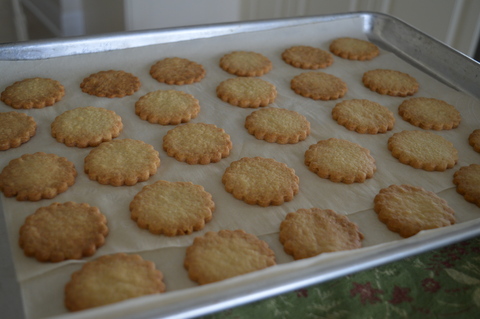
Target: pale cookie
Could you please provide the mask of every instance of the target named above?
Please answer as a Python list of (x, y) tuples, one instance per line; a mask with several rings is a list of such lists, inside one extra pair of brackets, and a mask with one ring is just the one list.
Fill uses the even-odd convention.
[(470, 147), (471, 145), (476, 152), (480, 152), (480, 129), (475, 129), (469, 136), (468, 140)]
[(305, 153), (305, 163), (311, 171), (315, 173), (322, 178), (328, 179), (334, 182), (341, 182), (346, 184), (357, 183), (363, 183), (367, 179), (372, 178), (376, 170), (375, 159), (370, 155), (370, 151), (355, 143), (346, 140), (333, 138), (318, 141), (316, 144), (311, 145)]
[(430, 130), (449, 130), (457, 127), (461, 121), (461, 113), (453, 106), (444, 101), (433, 98), (418, 97), (416, 98), (411, 98), (404, 101), (399, 105), (398, 110), (399, 115), (406, 121), (419, 128)]
[(454, 167), (458, 160), (458, 152), (452, 143), (441, 136), (428, 131), (404, 131), (393, 134), (388, 141), (388, 148), (394, 157), (398, 159), (402, 163), (418, 169), (422, 169), (428, 171), (442, 171)]
[(6, 104), (16, 109), (23, 109), (42, 108), (53, 105), (64, 97), (65, 93), (65, 88), (61, 83), (53, 79), (36, 77), (37, 78), (28, 78), (14, 83), (6, 88), (0, 95), (0, 100)]
[(343, 97), (347, 91), (347, 86), (345, 82), (339, 78), (333, 75), (318, 71), (314, 72), (309, 72), (303, 73), (294, 77), (291, 81), (291, 89), (296, 93), (302, 96), (316, 100), (334, 100)]
[(329, 48), (332, 53), (342, 58), (352, 60), (357, 60), (361, 61), (370, 60), (378, 56), (380, 52), (378, 47), (374, 44), (368, 41), (355, 38), (345, 37), (341, 37), (343, 38), (338, 38), (332, 41)]
[(97, 207), (93, 207), (85, 203), (65, 202), (67, 203), (54, 203), (49, 206), (39, 208), (31, 215), (27, 217), (19, 232), (19, 245), (23, 249), (26, 256), (33, 257), (42, 262), (58, 262), (71, 259), (79, 259), (93, 255), (99, 247), (103, 246), (105, 242), (105, 238), (108, 234), (107, 220)]
[(395, 122), (394, 114), (384, 106), (372, 101), (364, 99), (354, 99), (350, 100), (346, 100), (336, 104), (332, 111), (332, 118), (337, 121), (337, 123), (345, 127), (349, 130), (362, 134), (371, 134), (384, 133), (393, 129)]
[(215, 207), (211, 194), (205, 191), (204, 187), (188, 182), (171, 182), (162, 180), (150, 185), (145, 186), (140, 192), (136, 194), (130, 205), (131, 218), (135, 221), (140, 228), (147, 229), (154, 234), (162, 234), (169, 236), (185, 235), (203, 229), (206, 223), (211, 220)]
[(71, 147), (85, 148), (90, 146), (94, 147), (103, 142), (109, 141), (119, 136), (123, 128), (122, 118), (113, 111), (98, 107), (89, 106), (87, 107), (79, 107), (65, 112), (55, 118), (51, 125), (51, 135), (59, 142)]
[(239, 76), (261, 76), (269, 72), (272, 68), (272, 62), (268, 58), (261, 54), (256, 52), (246, 51), (235, 51), (230, 53), (223, 56), (220, 60), (219, 64), (222, 69), (227, 72)]
[(365, 72), (362, 78), (363, 84), (372, 91), (379, 93), (378, 94), (402, 97), (413, 95), (418, 91), (419, 85), (416, 79), (408, 74), (399, 71), (386, 69), (376, 69)]
[(108, 305), (126, 300), (143, 296), (161, 293), (165, 292), (165, 285), (163, 281), (163, 275), (161, 271), (157, 270), (153, 262), (145, 260), (140, 256), (135, 254), (129, 255), (122, 253), (103, 256), (84, 264), (81, 269), (73, 273), (70, 280), (65, 287), (65, 297), (64, 301), (66, 308), (70, 311), (79, 311), (91, 308)]
[(310, 208), (312, 209), (300, 209), (295, 212), (288, 213), (280, 225), (279, 239), (283, 246), (286, 253), (293, 256), (295, 260), (313, 257), (323, 253), (356, 249), (362, 246), (363, 235), (359, 230), (357, 225), (349, 220), (346, 216), (339, 214), (332, 210), (328, 209)]
[(166, 58), (155, 63), (150, 69), (150, 75), (159, 82), (171, 85), (185, 85), (199, 82), (206, 76), (206, 71), (202, 65), (184, 58), (174, 57), (172, 58)]
[(129, 139), (121, 139), (103, 143), (94, 149), (85, 157), (84, 164), (84, 170), (90, 179), (106, 185), (119, 186), (125, 185), (130, 186), (147, 180), (156, 173), (160, 163), (159, 153), (151, 145), (139, 140)]
[(196, 118), (200, 110), (199, 101), (191, 95), (182, 91), (172, 90), (158, 90), (149, 93), (141, 97), (135, 104), (135, 113), (143, 120), (145, 120), (153, 124), (170, 125), (175, 125), (188, 122), (192, 119)]
[(170, 156), (181, 162), (185, 162), (189, 164), (200, 164), (204, 165), (218, 162), (223, 158), (228, 157), (233, 146), (229, 135), (222, 129), (212, 124), (198, 123), (188, 123), (176, 127), (168, 131), (163, 140), (163, 148), (167, 153)]
[(74, 164), (64, 157), (60, 157), (54, 154), (47, 154), (43, 152), (38, 152), (33, 154), (25, 154), (18, 158), (11, 160), (8, 165), (4, 168), (0, 174), (0, 189), (6, 197), (15, 197), (19, 201), (37, 201), (41, 199), (50, 199), (61, 193), (65, 192), (68, 188), (74, 184), (77, 173)]
[(445, 200), (439, 197), (434, 193), (421, 188), (408, 185), (392, 185), (388, 187), (381, 189), (374, 199), (374, 209), (378, 216), (379, 220), (385, 224), (390, 230), (399, 234), (403, 237), (410, 237), (421, 231), (443, 227), (455, 224), (454, 210), (450, 208)]
[(130, 73), (123, 71), (110, 70), (106, 71), (101, 71), (90, 75), (84, 79), (80, 85), (81, 90), (88, 94), (100, 97), (115, 98), (121, 98), (125, 96), (133, 95), (137, 91), (138, 91), (141, 85), (139, 78)]
[(318, 69), (325, 68), (333, 64), (334, 60), (332, 55), (328, 52), (324, 50), (317, 48), (309, 46), (294, 46), (287, 49), (283, 52), (281, 56), (284, 61), (289, 64), (295, 67), (303, 69)]
[(226, 191), (230, 193), (236, 198), (242, 200), (248, 204), (266, 207), (270, 205), (279, 205), (292, 200), (299, 190), (299, 179), (294, 170), (285, 164), (270, 158), (255, 157), (251, 158), (245, 157), (231, 163), (224, 173), (222, 179)]
[(242, 230), (222, 230), (218, 232), (207, 232), (204, 236), (195, 238), (192, 245), (187, 248), (184, 265), (187, 270), (190, 279), (202, 285), (220, 281), (260, 270), (276, 265), (275, 256), (274, 252), (269, 248), (268, 244), (257, 237)]
[(244, 108), (257, 108), (266, 106), (274, 102), (277, 96), (277, 91), (275, 86), (269, 82), (266, 81), (259, 78), (251, 77), (239, 77), (225, 80), (218, 85), (216, 91), (218, 97), (222, 100), (232, 105)]
[(469, 202), (473, 203), (480, 207), (480, 164), (470, 164), (472, 165), (461, 167), (454, 175), (453, 182), (456, 186), (456, 189), (459, 194), (463, 195), (465, 199)]
[(27, 114), (14, 111), (9, 112), (4, 112), (0, 113), (0, 150), (6, 150), (18, 147), (24, 143), (28, 142), (36, 133), (37, 125), (33, 117), (27, 115)]
[(310, 133), (310, 124), (306, 117), (294, 111), (285, 109), (275, 108), (267, 108), (252, 112), (246, 117), (245, 126), (249, 133), (255, 136), (257, 139), (264, 140), (271, 143), (286, 144), (294, 144), (299, 142), (305, 140)]

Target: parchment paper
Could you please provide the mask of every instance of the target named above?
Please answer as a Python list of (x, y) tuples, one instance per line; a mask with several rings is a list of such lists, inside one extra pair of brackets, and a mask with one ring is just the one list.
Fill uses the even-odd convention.
[[(284, 253), (278, 238), (279, 225), (287, 213), (310, 207), (329, 208), (346, 215), (359, 226), (365, 236), (364, 247), (356, 253), (402, 239), (379, 222), (373, 209), (373, 199), (379, 190), (392, 184), (411, 184), (435, 192), (447, 200), (456, 213), (457, 223), (467, 222), (480, 216), (479, 208), (465, 201), (455, 190), (452, 180), (453, 173), (461, 166), (479, 162), (479, 155), (468, 144), (467, 137), (480, 124), (480, 104), (478, 100), (450, 88), (402, 61), (393, 54), (382, 49), (380, 56), (370, 61), (350, 61), (336, 57), (332, 66), (321, 70), (339, 77), (347, 83), (348, 92), (342, 99), (334, 101), (317, 101), (297, 95), (290, 88), (290, 79), (305, 71), (291, 66), (282, 61), (281, 52), (294, 45), (308, 45), (328, 50), (329, 43), (336, 37), (345, 36), (364, 38), (360, 18), (240, 34), (109, 52), (32, 61), (0, 62), (0, 86), (2, 90), (15, 81), (30, 77), (49, 77), (60, 81), (66, 88), (66, 97), (53, 106), (42, 109), (20, 110), (34, 117), (38, 125), (37, 134), (27, 144), (0, 153), (0, 168), (5, 167), (9, 161), (24, 154), (42, 151), (66, 157), (75, 164), (78, 174), (75, 185), (53, 199), (34, 202), (19, 202), (12, 198), (1, 197), (9, 232), (18, 279), (21, 284), (28, 319), (54, 316), (99, 318), (112, 316), (121, 308), (122, 314), (172, 302), (181, 302), (182, 298), (220, 289), (228, 289), (238, 278), (202, 287), (191, 281), (183, 267), (184, 253), (195, 237), (210, 231), (225, 229), (243, 229), (264, 239), (275, 251), (281, 272), (293, 270), (300, 265), (339, 258), (355, 252), (323, 254), (310, 260), (296, 261)], [(462, 124), (454, 130), (435, 132), (456, 144), (460, 159), (455, 168), (442, 172), (427, 172), (399, 163), (387, 149), (387, 140), (395, 132), (419, 129), (401, 119), (396, 108), (405, 98), (385, 96), (372, 92), (361, 83), (363, 72), (377, 68), (393, 69), (408, 73), (416, 78), (421, 86), (416, 96), (439, 98), (455, 106), (462, 114)], [(160, 152), (161, 165), (157, 173), (147, 181), (133, 186), (112, 187), (89, 180), (83, 170), (83, 160), (92, 148), (81, 149), (58, 143), (50, 134), (50, 125), (54, 118), (67, 110), (85, 106), (103, 107), (115, 111), (123, 118), (124, 130), (118, 139), (129, 138), (144, 140)], [(247, 50), (262, 53), (273, 61), (273, 71), (261, 77), (277, 86), (278, 98), (270, 107), (286, 108), (304, 114), (311, 123), (311, 134), (306, 140), (294, 145), (283, 145), (257, 140), (244, 129), (245, 117), (256, 109), (244, 109), (225, 103), (216, 97), (215, 90), (220, 82), (233, 76), (220, 69), (218, 63), (221, 56), (235, 50)], [(80, 261), (67, 261), (59, 263), (41, 263), (24, 255), (18, 244), (18, 231), (27, 216), (40, 207), (67, 201), (86, 202), (99, 208), (107, 216), (110, 233), (104, 246), (93, 256)], [(103, 255), (117, 252), (137, 253), (154, 262), (164, 274), (168, 292), (162, 295), (142, 298), (123, 303), (70, 315), (63, 305), (63, 289), (73, 271), (79, 270), (83, 263)], [(162, 137), (175, 126), (161, 126), (141, 120), (134, 112), (134, 103), (147, 92), (166, 88), (181, 90), (193, 95), (200, 101), (201, 111), (192, 122), (211, 123), (223, 128), (232, 137), (233, 149), (229, 157), (210, 165), (190, 165), (176, 161), (162, 150)], [(138, 227), (130, 218), (129, 203), (143, 187), (158, 180), (189, 181), (204, 186), (212, 195), (216, 205), (214, 217), (203, 230), (186, 236), (170, 237), (154, 235)], [(232, 161), (253, 156), (273, 158), (294, 168), (300, 179), (300, 192), (291, 202), (266, 208), (246, 204), (225, 191), (220, 177)], [(304, 165), (304, 154), (310, 145), (331, 137), (347, 139), (369, 149), (376, 161), (377, 171), (372, 179), (349, 185), (320, 178)], [(331, 109), (340, 101), (355, 98), (371, 99), (387, 107), (395, 114), (396, 122), (394, 129), (388, 133), (375, 135), (352, 133), (331, 118)], [(108, 99), (88, 95), (80, 90), (79, 85), (84, 78), (93, 73), (111, 69), (128, 71), (139, 77), (142, 83), (140, 90), (130, 97)], [(164, 85), (149, 76), (150, 66), (160, 59), (174, 56), (182, 57), (203, 64), (208, 74), (200, 83), (181, 86)], [(260, 282), (263, 276), (270, 276), (275, 272), (267, 270), (250, 275)], [(1, 103), (0, 112), (12, 111), (10, 107)]]

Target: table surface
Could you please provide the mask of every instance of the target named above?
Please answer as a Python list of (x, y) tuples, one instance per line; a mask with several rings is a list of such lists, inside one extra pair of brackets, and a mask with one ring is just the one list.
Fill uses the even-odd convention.
[(237, 319), (266, 318), (415, 318), (480, 318), (480, 236), (465, 241), (457, 243), (428, 252), (320, 284), (308, 287), (242, 306), (201, 317), (203, 319), (233, 318)]

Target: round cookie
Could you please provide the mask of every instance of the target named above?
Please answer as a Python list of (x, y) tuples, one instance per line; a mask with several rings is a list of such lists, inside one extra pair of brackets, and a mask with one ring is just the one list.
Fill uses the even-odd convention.
[(65, 93), (65, 88), (61, 83), (53, 79), (36, 77), (37, 78), (28, 78), (14, 83), (6, 88), (0, 95), (0, 100), (6, 104), (16, 109), (23, 109), (42, 108), (53, 105), (64, 97)]
[(418, 91), (419, 85), (416, 79), (408, 74), (399, 71), (386, 69), (376, 69), (365, 72), (362, 78), (363, 84), (372, 91), (379, 93), (378, 94), (402, 97), (413, 95)]
[(189, 234), (204, 228), (205, 224), (211, 220), (215, 207), (211, 194), (205, 191), (203, 187), (189, 182), (171, 182), (162, 180), (150, 185), (145, 186), (140, 192), (136, 194), (130, 205), (131, 218), (135, 221), (140, 228), (147, 229), (154, 234), (163, 234), (167, 236), (173, 236)]
[(418, 97), (416, 98), (411, 98), (404, 101), (399, 105), (398, 110), (399, 115), (406, 121), (419, 128), (430, 130), (449, 130), (457, 127), (461, 121), (461, 113), (453, 106), (444, 101), (433, 98)]
[(275, 265), (275, 254), (269, 247), (267, 243), (259, 239), (254, 235), (241, 230), (221, 230), (218, 232), (208, 232), (203, 236), (195, 238), (192, 245), (187, 248), (184, 265), (187, 270), (190, 279), (202, 285), (215, 282), (267, 268)]
[(370, 151), (355, 143), (346, 140), (333, 138), (319, 141), (315, 144), (311, 145), (305, 153), (305, 163), (312, 172), (316, 173), (319, 177), (328, 179), (334, 182), (341, 182), (346, 184), (357, 183), (362, 183), (367, 179), (372, 178), (376, 170), (375, 159), (370, 155)]
[(469, 202), (473, 203), (480, 207), (480, 164), (470, 164), (472, 165), (462, 167), (454, 173), (453, 182), (456, 185), (456, 189), (459, 194), (463, 195), (465, 199)]
[(476, 152), (480, 152), (480, 129), (475, 129), (469, 136), (468, 141), (470, 146), (472, 146)]
[(312, 71), (300, 74), (294, 77), (291, 81), (291, 89), (296, 93), (302, 96), (316, 100), (334, 100), (343, 97), (347, 91), (347, 86), (345, 82), (339, 78), (333, 75), (318, 71)]
[(29, 141), (36, 133), (37, 125), (33, 117), (27, 115), (27, 114), (14, 111), (9, 112), (0, 112), (0, 151), (7, 150), (11, 148), (15, 148)]
[(104, 245), (108, 230), (106, 217), (101, 213), (97, 207), (93, 207), (85, 203), (65, 202), (67, 203), (54, 203), (49, 206), (37, 209), (34, 214), (27, 217), (19, 232), (19, 245), (23, 249), (26, 256), (33, 257), (42, 262), (58, 262), (70, 259), (79, 259), (95, 254), (98, 248)]
[(130, 73), (120, 70), (109, 70), (105, 71), (102, 71), (92, 74), (85, 78), (80, 85), (80, 87), (85, 93), (99, 97), (116, 98), (120, 98), (131, 95), (138, 91), (141, 85), (139, 78)]
[(281, 56), (284, 61), (289, 64), (295, 67), (303, 69), (310, 69), (314, 70), (316, 69), (325, 68), (333, 64), (334, 60), (332, 55), (328, 52), (324, 50), (317, 48), (309, 46), (294, 46), (287, 49), (283, 52)]
[(454, 166), (458, 160), (458, 152), (452, 143), (441, 136), (428, 131), (421, 131), (415, 130), (413, 131), (404, 131), (393, 134), (388, 141), (388, 148), (394, 157), (398, 159), (402, 163), (418, 169), (422, 169), (428, 171), (444, 171)]
[(350, 221), (346, 216), (339, 214), (332, 210), (326, 209), (313, 208), (309, 209), (300, 209), (295, 212), (288, 213), (280, 225), (279, 239), (283, 246), (286, 253), (293, 256), (295, 260), (313, 257), (323, 253), (356, 249), (362, 246), (361, 242), (363, 238), (363, 234), (359, 231), (358, 226)]
[(332, 53), (342, 58), (352, 60), (357, 60), (361, 61), (370, 60), (378, 56), (380, 52), (378, 47), (374, 44), (368, 41), (355, 38), (345, 37), (334, 39), (331, 43), (329, 48)]
[(256, 52), (246, 51), (234, 51), (223, 56), (220, 60), (219, 64), (222, 69), (227, 72), (239, 76), (261, 76), (269, 72), (272, 68), (272, 62), (268, 58), (261, 54)]
[(265, 108), (253, 112), (246, 117), (245, 126), (249, 133), (255, 136), (257, 139), (264, 140), (271, 143), (286, 144), (294, 144), (299, 142), (305, 140), (310, 133), (310, 124), (305, 116), (291, 110), (276, 108)]
[(184, 58), (174, 57), (170, 58), (166, 58), (157, 62), (150, 67), (150, 75), (159, 82), (171, 85), (185, 85), (199, 82), (206, 76), (206, 71), (202, 65)]
[(223, 158), (228, 157), (233, 146), (229, 135), (222, 129), (212, 124), (198, 123), (189, 123), (178, 126), (167, 132), (163, 139), (163, 148), (167, 153), (170, 156), (181, 162), (185, 162), (189, 164), (200, 164), (204, 165), (218, 162)]
[(421, 188), (408, 185), (392, 185), (388, 187), (381, 189), (374, 199), (374, 209), (378, 216), (379, 220), (383, 222), (390, 230), (399, 234), (403, 237), (410, 237), (423, 230), (433, 229), (448, 226), (455, 223), (454, 209), (450, 208), (445, 200), (439, 197), (434, 193)]
[(259, 78), (251, 77), (238, 77), (236, 78), (232, 78), (221, 82), (217, 87), (216, 92), (218, 97), (222, 100), (232, 105), (244, 108), (257, 108), (266, 106), (274, 102), (277, 96), (277, 91), (275, 86), (269, 82), (266, 81)]

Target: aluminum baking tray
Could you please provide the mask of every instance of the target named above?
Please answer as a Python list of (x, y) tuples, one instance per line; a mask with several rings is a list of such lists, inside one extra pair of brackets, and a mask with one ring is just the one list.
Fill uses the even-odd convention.
[[(116, 51), (155, 45), (189, 41), (274, 30), (281, 30), (301, 26), (309, 26), (313, 28), (331, 23), (355, 23), (366, 37), (384, 50), (394, 54), (405, 62), (453, 89), (480, 100), (480, 64), (467, 56), (447, 46), (398, 19), (384, 14), (368, 12), (232, 23), (120, 33), (95, 36), (53, 39), (0, 45), (0, 60), (15, 63), (23, 61), (39, 61), (64, 57)], [(220, 287), (215, 284), (197, 288), (201, 293), (187, 299), (181, 297), (185, 292), (181, 290), (170, 292), (172, 298), (158, 306), (148, 297), (138, 300), (125, 302), (126, 306), (113, 311), (108, 307), (88, 311), (82, 314), (72, 314), (66, 317), (79, 318), (85, 315), (101, 318), (182, 318), (199, 316), (270, 297), (299, 288), (319, 283), (400, 259), (480, 235), (480, 218), (468, 221), (417, 236), (359, 250), (322, 263), (312, 262), (294, 262), (261, 272), (261, 280), (253, 273), (229, 281)], [(0, 237), (0, 254), (1, 258), (0, 273), (0, 308), (5, 318), (20, 318), (25, 315), (21, 289), (16, 279), (14, 264), (11, 257), (11, 244), (7, 237), (8, 226), (4, 218), (5, 212), (0, 205)]]

